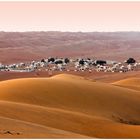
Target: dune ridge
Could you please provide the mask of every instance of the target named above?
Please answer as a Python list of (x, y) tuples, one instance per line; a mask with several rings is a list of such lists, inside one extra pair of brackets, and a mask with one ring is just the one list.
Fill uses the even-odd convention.
[[(27, 133), (19, 126), (14, 130), (18, 129), (22, 133), (22, 137), (37, 137), (37, 134), (41, 137), (46, 138), (55, 137), (60, 138), (64, 137), (65, 138), (83, 138), (87, 137), (106, 138), (140, 138), (140, 107), (140, 91), (131, 89), (125, 87), (121, 87), (111, 84), (99, 82), (88, 80), (78, 76), (64, 74), (60, 74), (49, 78), (27, 78), (11, 80), (4, 81), (0, 82), (0, 121), (2, 121), (2, 118), (9, 119), (14, 119), (15, 121), (12, 120), (11, 123), (17, 124), (16, 120), (21, 122), (21, 126), (25, 127), (25, 123), (29, 124), (27, 127), (31, 127), (30, 124), (28, 123), (33, 123), (32, 130), (30, 129), (32, 133), (27, 135)], [(38, 125), (40, 125), (41, 129), (35, 136), (31, 134), (38, 129), (39, 129)], [(50, 129), (52, 133), (48, 133)], [(10, 137), (14, 137), (11, 134)], [(6, 127), (8, 128), (8, 123)], [(15, 137), (18, 135), (14, 135)]]
[(111, 84), (113, 84), (119, 86), (128, 88), (140, 91), (140, 78), (135, 78), (137, 77), (133, 78), (128, 78), (121, 80), (117, 81)]

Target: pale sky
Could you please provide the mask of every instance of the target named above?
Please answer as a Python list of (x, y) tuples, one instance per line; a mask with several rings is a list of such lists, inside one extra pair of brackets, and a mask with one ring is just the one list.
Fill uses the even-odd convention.
[(100, 31), (140, 31), (140, 2), (56, 2), (51, 2), (0, 2), (0, 30), (3, 31), (81, 31), (85, 32)]

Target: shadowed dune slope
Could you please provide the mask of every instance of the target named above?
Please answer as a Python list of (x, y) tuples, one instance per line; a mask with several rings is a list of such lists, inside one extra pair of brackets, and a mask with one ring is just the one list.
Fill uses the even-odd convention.
[[(116, 86), (109, 84), (87, 80), (82, 77), (64, 74), (60, 74), (49, 78), (30, 78), (11, 80), (0, 82), (0, 117), (7, 119), (14, 119), (10, 122), (15, 124), (16, 128), (23, 134), (23, 137), (32, 137), (36, 137), (37, 133), (41, 137), (55, 137), (62, 138), (64, 133), (64, 138), (74, 137), (77, 138), (77, 137), (81, 138), (85, 136), (103, 138), (140, 138), (140, 92), (135, 90), (130, 89)], [(33, 127), (28, 133), (20, 128), (15, 121), (23, 121), (20, 123), (28, 123), (27, 127)], [(30, 131), (32, 132), (37, 131), (37, 125), (39, 130), (35, 135), (31, 135)], [(51, 131), (52, 135), (47, 129), (57, 129)], [(7, 128), (8, 128), (8, 123), (6, 124)], [(44, 127), (41, 129), (38, 127)]]
[(119, 86), (128, 88), (138, 90), (140, 91), (140, 78), (127, 78), (129, 79), (125, 79), (118, 81), (117, 81), (112, 84)]

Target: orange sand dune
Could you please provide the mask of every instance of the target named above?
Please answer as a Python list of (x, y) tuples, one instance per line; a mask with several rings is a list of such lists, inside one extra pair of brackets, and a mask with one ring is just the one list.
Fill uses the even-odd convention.
[(126, 79), (114, 82), (113, 84), (116, 85), (123, 87), (129, 88), (132, 89), (139, 90), (140, 92), (140, 78), (128, 78)]
[(67, 137), (74, 138), (89, 138), (85, 136), (84, 136), (74, 133), (61, 130), (48, 127), (34, 123), (29, 122), (16, 119), (11, 119), (11, 115), (10, 118), (4, 117), (0, 117), (0, 138), (40, 138), (44, 137), (51, 138), (69, 138)]
[[(64, 137), (70, 138), (74, 137), (75, 138), (93, 137), (100, 138), (140, 138), (140, 92), (135, 90), (122, 87), (116, 86), (106, 83), (91, 81), (78, 76), (69, 75), (65, 74), (61, 74), (48, 78), (26, 78), (22, 79), (10, 80), (0, 82), (0, 117), (7, 119), (12, 119), (11, 123), (15, 124), (16, 128), (14, 131), (18, 131), (22, 133), (22, 137), (37, 137), (50, 138), (56, 137), (60, 138)], [(26, 126), (31, 128), (28, 132), (24, 131), (15, 121), (20, 121), (23, 128), (26, 129), (25, 123), (30, 124)], [(3, 129), (12, 129), (12, 127), (9, 127), (7, 122), (6, 126), (3, 125)], [(10, 135), (10, 137), (21, 137), (16, 135)], [(38, 132), (34, 135), (31, 134), (36, 131)], [(4, 134), (1, 136), (2, 138)], [(42, 129), (38, 128), (41, 127)]]

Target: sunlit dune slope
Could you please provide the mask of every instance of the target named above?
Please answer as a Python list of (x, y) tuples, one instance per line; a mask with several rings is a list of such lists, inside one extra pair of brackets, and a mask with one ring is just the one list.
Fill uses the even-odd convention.
[[(33, 135), (35, 138), (37, 134), (41, 137), (57, 137), (61, 138), (64, 133), (64, 137), (69, 138), (71, 134), (74, 138), (85, 136), (103, 138), (140, 138), (140, 92), (135, 90), (125, 88), (116, 86), (109, 84), (87, 80), (81, 77), (71, 75), (62, 74), (49, 78), (30, 78), (11, 80), (0, 82), (0, 116), (4, 118), (13, 119), (17, 121), (21, 121), (25, 123), (32, 123), (32, 132), (36, 131), (39, 124), (43, 128), (35, 135)], [(17, 125), (17, 129), (22, 132), (25, 137), (28, 137), (27, 133), (23, 130)], [(47, 134), (47, 129), (58, 129), (50, 131), (53, 133)], [(60, 130), (65, 130), (66, 132), (61, 133)], [(26, 126), (31, 128), (31, 124)], [(15, 127), (17, 123), (15, 121)], [(43, 133), (45, 130), (46, 134)], [(10, 123), (14, 123), (13, 121)], [(8, 123), (7, 126), (8, 129)]]
[[(39, 78), (11, 80), (2, 82), (0, 82), (0, 99), (2, 100), (18, 102), (31, 104), (45, 106), (50, 107), (54, 107), (64, 109), (68, 109), (72, 111), (78, 111), (92, 115), (95, 114), (105, 115), (110, 113), (112, 115), (113, 112), (117, 113), (120, 115), (126, 116), (123, 110), (120, 110), (120, 108), (125, 107), (125, 110), (133, 110), (133, 113), (139, 114), (140, 115), (137, 111), (137, 106), (139, 105), (139, 101), (140, 93), (135, 91), (119, 87), (116, 87), (108, 84), (97, 82), (93, 82), (77, 76), (61, 74), (62, 75), (55, 76), (51, 78)], [(129, 103), (131, 102), (132, 104)]]
[(140, 92), (140, 78), (127, 78), (129, 79), (125, 79), (118, 81), (117, 81), (112, 84), (116, 85), (129, 88), (132, 89), (139, 90)]
[[(87, 138), (89, 137), (78, 134), (62, 130), (56, 129), (50, 127), (46, 127), (46, 126), (34, 123), (21, 120), (16, 119), (18, 118), (12, 119), (9, 113), (6, 114), (9, 114), (9, 117), (0, 117), (0, 138), (69, 138)], [(17, 108), (15, 106), (15, 108), (13, 110)], [(6, 105), (5, 107), (7, 107)], [(26, 115), (28, 115), (27, 113)]]

